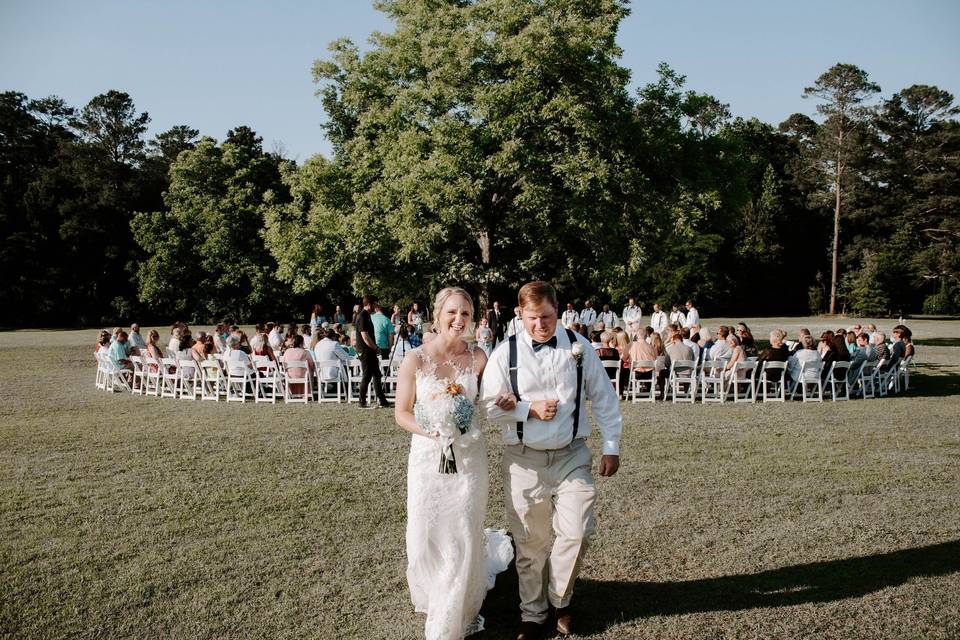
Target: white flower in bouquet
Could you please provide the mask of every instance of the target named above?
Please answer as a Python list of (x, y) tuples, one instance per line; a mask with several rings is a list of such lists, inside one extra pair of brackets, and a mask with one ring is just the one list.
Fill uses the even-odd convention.
[(418, 423), (425, 432), (438, 434), (441, 447), (440, 473), (456, 473), (456, 467), (453, 446), (455, 441), (465, 435), (476, 440), (480, 433), (471, 429), (474, 407), (473, 403), (463, 395), (463, 386), (452, 383), (428, 403), (415, 403), (415, 417)]

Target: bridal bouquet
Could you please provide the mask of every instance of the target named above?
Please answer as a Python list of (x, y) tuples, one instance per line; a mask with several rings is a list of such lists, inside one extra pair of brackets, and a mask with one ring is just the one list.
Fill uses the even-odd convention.
[[(475, 405), (464, 395), (462, 386), (451, 382), (442, 393), (437, 394), (427, 402), (417, 402), (414, 408), (414, 412), (417, 422), (426, 433), (438, 433), (441, 446), (440, 473), (456, 473), (457, 469), (453, 447), (454, 441), (470, 431)], [(468, 437), (476, 438), (480, 434), (475, 430)]]

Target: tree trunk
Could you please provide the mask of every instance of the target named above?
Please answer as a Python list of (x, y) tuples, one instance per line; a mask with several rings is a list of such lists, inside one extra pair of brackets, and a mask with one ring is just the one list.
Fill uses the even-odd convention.
[(475, 315), (480, 318), (483, 311), (488, 308), (490, 295), (488, 278), (486, 277), (489, 270), (491, 261), (490, 240), (489, 231), (483, 228), (478, 235), (477, 240), (480, 250), (483, 275), (480, 285), (479, 300), (480, 307)]
[(833, 245), (832, 252), (832, 268), (831, 289), (829, 311), (829, 315), (834, 315), (836, 311), (838, 270), (839, 241), (840, 216), (842, 199), (841, 194), (841, 180), (843, 168), (842, 160), (843, 130), (841, 127), (838, 137), (838, 142), (835, 172), (835, 200), (834, 223)]

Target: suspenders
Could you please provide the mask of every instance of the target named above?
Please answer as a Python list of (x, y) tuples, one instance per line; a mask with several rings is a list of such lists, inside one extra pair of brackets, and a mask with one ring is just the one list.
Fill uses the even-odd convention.
[[(518, 362), (517, 339), (516, 335), (512, 335), (508, 340), (509, 354), (509, 374), (512, 391), (519, 403), (520, 399), (518, 380)], [(576, 439), (579, 429), (582, 390), (583, 370), (582, 360), (577, 363), (576, 370), (577, 374), (576, 395), (573, 417), (573, 436), (571, 442)], [(517, 421), (516, 430), (518, 439), (523, 442), (523, 422)], [(576, 344), (577, 340), (575, 334), (569, 329), (565, 329), (571, 345)]]

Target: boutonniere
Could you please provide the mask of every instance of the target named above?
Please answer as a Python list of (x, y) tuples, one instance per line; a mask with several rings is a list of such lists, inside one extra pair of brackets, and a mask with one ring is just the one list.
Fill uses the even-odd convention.
[(584, 351), (583, 345), (578, 341), (571, 346), (571, 354), (574, 361), (577, 366), (581, 366), (583, 357)]

